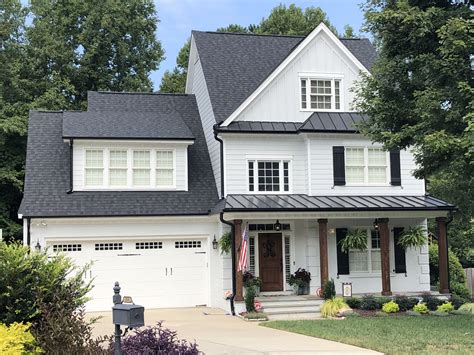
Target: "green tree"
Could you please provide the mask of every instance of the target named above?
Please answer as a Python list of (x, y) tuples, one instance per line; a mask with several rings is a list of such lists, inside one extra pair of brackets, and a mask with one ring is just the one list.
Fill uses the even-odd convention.
[(365, 75), (356, 87), (357, 108), (371, 118), (360, 128), (373, 140), (384, 144), (386, 148), (413, 149), (418, 167), (415, 176), (427, 179), (429, 191), (459, 206), (460, 210), (455, 215), (454, 229), (450, 227), (450, 239), (458, 245), (454, 251), (466, 253), (474, 247), (474, 238), (472, 225), (474, 188), (474, 94), (472, 72), (472, 56), (474, 45), (472, 12), (467, 1), (434, 0), (369, 0), (365, 6), (366, 28), (373, 33), (379, 50), (379, 57), (372, 70), (372, 75)]
[[(22, 7), (20, 0), (8, 0), (0, 2), (0, 118), (0, 226), (7, 237), (13, 237), (22, 230), (16, 222), (16, 216), (21, 197), (23, 183), (28, 109), (85, 109), (88, 90), (143, 91), (152, 91), (152, 85), (148, 75), (157, 68), (163, 57), (163, 51), (155, 36), (158, 20), (153, 2), (149, 0), (133, 0), (125, 2), (109, 1), (32, 1), (28, 7)], [(25, 26), (26, 14), (32, 20)]]
[(348, 25), (345, 25), (344, 28), (344, 32), (342, 36), (342, 38), (348, 39), (357, 38), (357, 37), (352, 26)]

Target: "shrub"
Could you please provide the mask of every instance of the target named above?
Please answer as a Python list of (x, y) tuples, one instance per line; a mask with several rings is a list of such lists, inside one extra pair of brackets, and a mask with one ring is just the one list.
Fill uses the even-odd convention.
[(395, 298), (395, 302), (399, 305), (400, 311), (407, 311), (412, 309), (419, 301), (417, 298), (413, 298), (413, 297), (410, 298), (406, 296), (401, 295), (397, 295)]
[[(188, 343), (187, 341), (178, 339), (176, 331), (172, 331), (162, 326), (162, 322), (158, 322), (156, 326), (134, 331), (134, 333), (124, 337), (122, 343), (122, 350), (124, 355), (148, 354), (165, 355), (192, 355), (200, 353), (196, 343)], [(113, 353), (113, 338), (111, 335), (110, 340), (110, 353)]]
[(460, 311), (473, 314), (474, 316), (474, 303), (465, 303), (459, 308), (459, 312)]
[(427, 314), (429, 311), (427, 305), (423, 303), (419, 303), (419, 304), (414, 305), (413, 310), (415, 312), (417, 312), (421, 314)]
[(326, 282), (323, 288), (323, 298), (326, 300), (334, 298), (336, 295), (336, 293), (334, 281), (335, 280), (331, 279), (327, 281)]
[(382, 311), (386, 313), (395, 313), (399, 311), (399, 305), (392, 300), (392, 301), (385, 303), (382, 307)]
[(246, 307), (247, 313), (256, 312), (255, 307), (255, 303), (256, 291), (254, 287), (252, 286), (246, 289), (245, 299), (244, 299)]
[(378, 309), (382, 309), (382, 306), (386, 303), (390, 302), (392, 299), (389, 297), (377, 297), (375, 298), (376, 300), (378, 305), (377, 307)]
[(467, 287), (464, 283), (462, 284), (458, 282), (450, 282), (450, 289), (452, 293), (453, 294), (467, 299), (470, 297), (470, 293), (468, 288)]
[(449, 300), (453, 305), (455, 309), (455, 310), (459, 309), (462, 305), (469, 302), (469, 301), (467, 298), (461, 297), (455, 294), (452, 294)]
[(423, 294), (422, 297), (423, 302), (424, 302), (430, 311), (436, 311), (437, 307), (442, 304), (443, 304), (443, 301), (429, 294)]
[[(453, 283), (459, 283), (464, 285), (466, 281), (466, 277), (462, 266), (459, 260), (455, 254), (449, 249), (448, 253), (449, 265), (449, 274), (451, 287)], [(438, 248), (437, 244), (432, 243), (429, 247), (429, 255), (430, 277), (430, 281), (432, 285), (436, 285), (439, 281), (439, 267)]]
[(450, 303), (452, 302), (447, 302), (440, 305), (437, 308), (438, 313), (439, 312), (450, 312), (454, 310), (454, 306)]
[(381, 307), (381, 305), (374, 296), (370, 295), (364, 295), (361, 300), (360, 307), (360, 309), (365, 310), (373, 310), (380, 309)]
[(251, 273), (247, 271), (243, 274), (243, 283), (246, 288), (253, 286), (257, 287), (261, 287), (262, 283), (261, 279), (258, 277), (256, 277)]
[(36, 346), (35, 339), (29, 330), (30, 324), (24, 324), (15, 322), (7, 326), (0, 323), (0, 354), (20, 354), (39, 353), (41, 349)]
[(361, 305), (361, 299), (359, 298), (353, 297), (349, 297), (351, 298), (346, 298), (345, 300), (349, 307), (353, 309), (359, 309)]
[(52, 303), (57, 294), (70, 294), (71, 307), (77, 308), (86, 302), (86, 294), (90, 288), (90, 284), (85, 284), (82, 276), (85, 269), (76, 269), (72, 262), (66, 256), (56, 256), (50, 259), (45, 252), (30, 252), (28, 248), (16, 243), (10, 245), (0, 241), (0, 322), (7, 324), (15, 322), (33, 322), (42, 316), (38, 305)]
[(311, 273), (302, 268), (298, 268), (295, 272), (295, 273), (290, 275), (289, 282), (291, 286), (295, 285), (296, 286), (302, 286), (309, 285), (311, 280)]
[(343, 298), (339, 297), (333, 297), (335, 298), (329, 299), (324, 301), (323, 305), (321, 307), (321, 315), (325, 318), (331, 317), (335, 317), (339, 314), (338, 313), (344, 310), (350, 309), (348, 305), (345, 303)]

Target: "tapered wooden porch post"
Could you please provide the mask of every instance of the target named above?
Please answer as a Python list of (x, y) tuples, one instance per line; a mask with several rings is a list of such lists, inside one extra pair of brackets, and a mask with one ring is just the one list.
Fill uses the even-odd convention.
[(378, 226), (380, 238), (381, 258), (381, 265), (382, 287), (382, 295), (387, 296), (392, 295), (390, 281), (390, 269), (389, 246), (389, 237), (388, 218), (382, 218), (378, 220)]
[(328, 219), (318, 219), (319, 229), (319, 243), (320, 265), (320, 272), (321, 288), (323, 288), (325, 284), (328, 280), (328, 257), (327, 234), (327, 225)]
[(234, 238), (235, 242), (234, 247), (236, 251), (236, 255), (234, 267), (236, 271), (236, 293), (234, 299), (236, 301), (243, 301), (243, 283), (242, 272), (238, 271), (238, 267), (240, 255), (240, 249), (242, 241), (242, 220), (234, 220), (234, 231), (235, 235)]
[(449, 293), (448, 268), (448, 251), (447, 238), (446, 217), (438, 217), (436, 218), (438, 233), (438, 248), (439, 270), (440, 293)]

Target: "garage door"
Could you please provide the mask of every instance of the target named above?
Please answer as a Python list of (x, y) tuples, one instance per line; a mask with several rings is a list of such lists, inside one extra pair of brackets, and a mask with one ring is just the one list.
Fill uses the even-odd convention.
[(180, 239), (105, 241), (62, 243), (50, 243), (50, 250), (55, 251), (66, 252), (79, 266), (92, 261), (92, 267), (85, 277), (87, 281), (92, 280), (94, 286), (89, 295), (91, 299), (86, 306), (88, 311), (109, 310), (112, 305), (113, 287), (115, 281), (119, 281), (122, 288), (121, 292), (122, 296), (131, 296), (136, 304), (142, 305), (146, 308), (189, 307), (207, 304), (207, 266), (206, 253), (207, 247), (205, 239), (194, 239), (184, 238)]

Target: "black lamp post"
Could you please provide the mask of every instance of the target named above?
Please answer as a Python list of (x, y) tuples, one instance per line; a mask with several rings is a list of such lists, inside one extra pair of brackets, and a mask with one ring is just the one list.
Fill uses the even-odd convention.
[(216, 237), (214, 234), (214, 238), (212, 242), (213, 249), (216, 250), (218, 249), (218, 240), (217, 242)]

